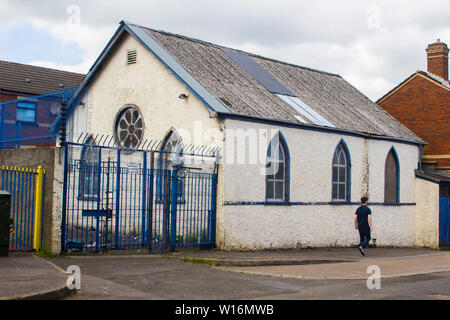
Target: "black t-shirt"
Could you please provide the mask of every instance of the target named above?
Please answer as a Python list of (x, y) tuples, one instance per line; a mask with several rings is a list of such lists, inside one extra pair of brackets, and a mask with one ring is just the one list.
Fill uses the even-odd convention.
[(370, 229), (370, 227), (368, 221), (368, 215), (371, 215), (371, 211), (370, 208), (364, 205), (361, 205), (356, 211), (358, 228), (361, 229)]

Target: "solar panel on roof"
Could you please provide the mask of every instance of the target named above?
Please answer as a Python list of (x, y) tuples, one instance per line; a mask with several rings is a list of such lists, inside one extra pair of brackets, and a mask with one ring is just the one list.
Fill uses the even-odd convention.
[(223, 49), (224, 53), (228, 55), (231, 59), (243, 69), (257, 81), (269, 91), (276, 94), (281, 94), (289, 96), (296, 96), (292, 93), (268, 72), (265, 70), (249, 56), (246, 54), (226, 49)]

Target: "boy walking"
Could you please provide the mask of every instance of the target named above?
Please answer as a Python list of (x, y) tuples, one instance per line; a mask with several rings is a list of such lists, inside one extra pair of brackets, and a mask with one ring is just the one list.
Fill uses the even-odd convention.
[(360, 238), (360, 244), (358, 248), (361, 254), (361, 255), (365, 256), (365, 252), (364, 250), (367, 246), (371, 238), (372, 225), (371, 212), (370, 208), (367, 205), (368, 198), (364, 196), (361, 199), (361, 206), (356, 210), (355, 217), (355, 229), (359, 230)]

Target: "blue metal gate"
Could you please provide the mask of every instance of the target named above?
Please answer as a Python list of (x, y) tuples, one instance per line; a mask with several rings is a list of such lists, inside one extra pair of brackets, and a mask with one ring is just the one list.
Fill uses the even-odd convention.
[[(43, 211), (43, 203), (45, 176), (45, 171), (40, 167), (36, 169), (2, 166), (0, 169), (0, 190), (8, 191), (11, 195), (11, 217), (13, 220), (14, 231), (10, 235), (9, 251), (30, 251), (34, 249), (39, 250), (42, 239), (42, 234), (40, 231), (43, 225), (43, 219), (36, 219), (36, 210)], [(34, 238), (35, 226), (36, 222), (39, 224), (38, 237), (39, 241), (35, 243)], [(38, 179), (39, 174), (42, 174), (42, 179)], [(39, 183), (41, 188), (36, 188)]]
[(439, 209), (440, 210), (439, 217), (439, 245), (442, 246), (450, 246), (450, 197), (442, 197), (441, 195), (439, 203), (440, 204)]
[(217, 180), (215, 152), (211, 148), (200, 154), (184, 152), (182, 164), (175, 165), (168, 158), (166, 152), (152, 149), (127, 149), (110, 147), (98, 137), (90, 141), (101, 140), (96, 144), (65, 143), (65, 162), (62, 231), (62, 250), (99, 251), (115, 249), (130, 249), (171, 250), (188, 247), (211, 247), (215, 245), (216, 188)]

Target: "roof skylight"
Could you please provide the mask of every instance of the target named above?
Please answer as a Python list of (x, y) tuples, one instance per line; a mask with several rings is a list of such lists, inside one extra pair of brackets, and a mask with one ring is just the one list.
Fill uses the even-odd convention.
[(302, 101), (298, 97), (288, 96), (280, 94), (277, 94), (278, 97), (287, 103), (298, 112), (301, 116), (306, 118), (316, 125), (326, 126), (331, 127), (336, 127), (328, 121), (308, 106)]

